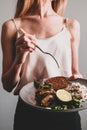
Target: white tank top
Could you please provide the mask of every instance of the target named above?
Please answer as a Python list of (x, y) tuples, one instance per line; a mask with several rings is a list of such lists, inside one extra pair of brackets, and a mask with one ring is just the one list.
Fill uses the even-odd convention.
[(68, 30), (67, 26), (64, 26), (63, 30), (55, 35), (48, 38), (40, 39), (36, 38), (37, 44), (40, 48), (47, 52), (51, 53), (56, 59), (58, 61), (59, 67), (58, 69), (56, 62), (51, 56), (44, 54), (37, 48), (33, 52), (28, 55), (27, 56), (26, 60), (22, 68), (22, 74), (14, 92), (15, 95), (17, 95), (22, 87), (27, 84), (36, 80), (52, 77), (57, 76), (63, 76), (67, 77), (71, 76), (72, 73), (71, 68), (71, 49), (70, 34)]

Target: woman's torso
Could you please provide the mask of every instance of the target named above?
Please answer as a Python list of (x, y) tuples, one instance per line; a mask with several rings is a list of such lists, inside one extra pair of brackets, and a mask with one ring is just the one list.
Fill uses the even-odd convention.
[[(63, 25), (62, 20), (59, 28), (58, 24), (57, 23), (56, 25), (58, 19), (55, 17), (56, 23), (55, 21), (54, 27), (51, 22), (47, 22), (50, 23), (47, 29), (47, 25), (49, 24), (45, 24), (43, 29), (43, 26), (42, 28), (41, 35), (40, 33), (36, 33), (40, 31), (40, 29), (39, 29), (36, 31), (35, 32), (36, 36), (36, 41), (38, 46), (44, 50), (44, 51), (49, 52), (53, 55), (54, 55), (59, 64), (60, 68), (58, 68), (55, 61), (50, 56), (43, 54), (37, 47), (32, 53), (28, 55), (24, 64), (22, 68), (22, 72), (20, 80), (18, 85), (14, 93), (14, 94), (18, 93), (19, 90), (26, 84), (35, 80), (37, 80), (50, 77), (57, 76), (65, 76), (67, 77), (71, 75), (71, 50), (70, 35), (69, 31), (67, 27), (67, 19)], [(41, 20), (41, 23), (42, 25), (35, 26), (38, 28), (42, 26), (43, 24)], [(29, 34), (28, 29), (24, 28), (24, 25), (23, 27)], [(31, 30), (31, 34), (34, 34), (33, 30), (32, 32)], [(35, 22), (34, 20), (33, 22)], [(41, 38), (38, 38), (39, 37)]]

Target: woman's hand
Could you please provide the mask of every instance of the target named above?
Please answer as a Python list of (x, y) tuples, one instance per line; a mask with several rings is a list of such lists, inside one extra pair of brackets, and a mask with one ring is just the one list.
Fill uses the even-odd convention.
[(24, 63), (28, 54), (34, 50), (35, 50), (35, 37), (32, 35), (26, 33), (24, 34), (19, 38), (17, 39), (16, 44), (16, 61), (19, 65), (20, 64)]
[(69, 77), (69, 80), (73, 80), (79, 78), (83, 78), (83, 76), (79, 73), (74, 73), (76, 74), (71, 74), (73, 75)]

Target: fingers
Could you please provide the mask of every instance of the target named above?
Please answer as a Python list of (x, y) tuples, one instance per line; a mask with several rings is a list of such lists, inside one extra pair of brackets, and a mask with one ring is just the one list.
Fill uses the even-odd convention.
[[(33, 50), (35, 50), (35, 47), (36, 47), (36, 39), (35, 39), (35, 35), (32, 35), (25, 32), (22, 28), (19, 29), (19, 32), (22, 35), (17, 39), (17, 41), (16, 41), (16, 50), (18, 54), (20, 52), (20, 53), (23, 53), (27, 51), (29, 52), (32, 52)], [(18, 51), (20, 51), (18, 52)]]
[(20, 45), (16, 46), (16, 53), (21, 53), (24, 54), (22, 53), (29, 51), (27, 52), (32, 52), (34, 49), (30, 47), (29, 48), (26, 44), (22, 44), (20, 47)]
[(80, 74), (73, 74), (69, 79), (69, 80), (73, 80), (78, 78), (82, 78), (84, 77)]
[(32, 38), (32, 36), (30, 36), (22, 35), (16, 42), (16, 46), (22, 46), (22, 43), (26, 48), (30, 48), (34, 50), (35, 48), (35, 42)]

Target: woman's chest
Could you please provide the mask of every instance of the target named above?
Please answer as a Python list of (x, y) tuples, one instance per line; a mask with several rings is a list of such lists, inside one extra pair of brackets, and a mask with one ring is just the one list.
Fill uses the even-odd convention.
[(58, 19), (46, 18), (48, 19), (38, 20), (32, 19), (32, 20), (24, 22), (22, 26), (23, 26), (24, 30), (28, 33), (37, 35), (36, 36), (36, 37), (41, 38), (47, 38), (52, 36), (56, 34), (61, 32), (63, 27), (63, 23), (62, 22), (58, 22)]

